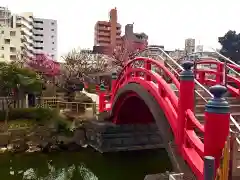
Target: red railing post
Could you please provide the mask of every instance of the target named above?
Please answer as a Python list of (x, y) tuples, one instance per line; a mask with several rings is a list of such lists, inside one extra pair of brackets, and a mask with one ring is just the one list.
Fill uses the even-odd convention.
[(99, 98), (99, 113), (106, 111), (105, 110), (105, 88), (103, 84), (100, 85)]
[[(145, 69), (150, 70), (151, 70), (151, 62), (150, 61), (146, 61), (144, 65)], [(149, 75), (145, 75), (147, 76), (145, 77), (147, 81), (151, 81), (151, 77)]]
[(112, 74), (111, 89), (111, 92), (114, 92), (115, 90), (117, 79), (117, 74), (118, 73), (114, 72)]
[(216, 82), (216, 84), (223, 84), (224, 86), (223, 81), (225, 79), (224, 75), (225, 77), (225, 72), (223, 63), (219, 62), (217, 66)]
[(179, 109), (178, 110), (178, 122), (177, 126), (178, 128), (177, 143), (178, 143), (180, 148), (181, 148), (184, 142), (184, 131), (186, 122), (185, 115), (187, 109), (194, 110), (194, 74), (192, 70), (193, 64), (193, 62), (189, 61), (185, 61), (182, 65), (184, 69), (181, 73), (180, 76), (180, 83), (179, 96), (178, 105)]
[(223, 86), (219, 85), (215, 85), (215, 86), (210, 87), (210, 92), (215, 96), (211, 99), (210, 99), (206, 105), (205, 112), (205, 122), (204, 127), (205, 131), (204, 136), (204, 156), (211, 156), (215, 158), (215, 173), (217, 168), (218, 168), (220, 163), (220, 159), (222, 155), (222, 151), (225, 145), (225, 143), (229, 134), (230, 124), (230, 108), (228, 103), (224, 97), (222, 96), (227, 92), (227, 88)]
[(98, 94), (100, 90), (100, 89), (99, 85), (95, 85), (96, 93)]

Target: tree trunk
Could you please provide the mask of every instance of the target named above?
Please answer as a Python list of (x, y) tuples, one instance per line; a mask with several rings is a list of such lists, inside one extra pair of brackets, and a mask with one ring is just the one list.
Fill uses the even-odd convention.
[(9, 115), (10, 107), (11, 103), (7, 102), (7, 107), (5, 116), (4, 127), (4, 132), (7, 132), (8, 130), (8, 123)]

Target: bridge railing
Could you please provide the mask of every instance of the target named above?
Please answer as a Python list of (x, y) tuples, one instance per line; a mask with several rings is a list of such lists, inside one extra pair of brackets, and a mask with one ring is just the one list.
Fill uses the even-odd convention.
[[(167, 103), (172, 112), (168, 112), (168, 119), (175, 135), (178, 146), (184, 158), (188, 163), (198, 178), (203, 176), (203, 154), (212, 154), (219, 161), (219, 157), (215, 154), (211, 152), (211, 148), (214, 148), (213, 142), (214, 138), (219, 139), (219, 137), (216, 137), (217, 133), (215, 134), (208, 128), (213, 128), (213, 123), (217, 116), (222, 122), (221, 126), (217, 130), (222, 132), (218, 132), (221, 136), (221, 142), (217, 142), (223, 146), (224, 136), (229, 130), (227, 127), (229, 113), (222, 117), (209, 113), (205, 112), (205, 119), (207, 123), (203, 126), (196, 118), (194, 114), (194, 91), (199, 94), (199, 89), (195, 90), (195, 85), (198, 85), (200, 89), (213, 98), (219, 98), (216, 92), (216, 97), (204, 87), (204, 85), (195, 78), (193, 72), (191, 75), (191, 64), (185, 64), (185, 69), (163, 51), (167, 58), (171, 62), (167, 68), (164, 63), (155, 61), (149, 58), (138, 57), (128, 63), (120, 74), (113, 87), (112, 92), (112, 101), (118, 89), (122, 87), (125, 83), (145, 81), (145, 83), (154, 84), (158, 89), (162, 102)], [(181, 99), (177, 100), (176, 95), (172, 91), (168, 83), (157, 76), (162, 76), (163, 74), (167, 75), (179, 91)], [(204, 134), (204, 143), (199, 137), (196, 132), (196, 128), (200, 132)], [(182, 83), (184, 73), (190, 75), (191, 82), (187, 77), (185, 83)], [(239, 126), (237, 122), (231, 117), (231, 121), (235, 124)], [(203, 96), (198, 95), (202, 98), (207, 102), (207, 101)], [(177, 78), (173, 75), (174, 73), (178, 74)], [(169, 67), (173, 69), (169, 73)], [(159, 68), (161, 71), (154, 70)], [(222, 94), (225, 90), (221, 89)], [(180, 85), (178, 80), (178, 78), (180, 79)], [(221, 81), (220, 77), (217, 81)]]

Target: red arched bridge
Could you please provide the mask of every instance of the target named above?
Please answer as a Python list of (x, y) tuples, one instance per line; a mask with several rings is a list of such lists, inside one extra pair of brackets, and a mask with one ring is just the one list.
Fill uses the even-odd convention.
[[(105, 99), (106, 92), (100, 88), (99, 101), (99, 112), (107, 111), (110, 113), (112, 122), (119, 124), (142, 124), (156, 122), (167, 150), (167, 146), (170, 141), (174, 141), (180, 156), (187, 164), (198, 179), (203, 179), (204, 175), (204, 162), (203, 157), (212, 155), (215, 159), (215, 170), (219, 167), (220, 162), (225, 143), (231, 132), (240, 131), (239, 125), (236, 119), (240, 119), (240, 103), (239, 99), (240, 93), (240, 80), (238, 72), (240, 72), (240, 66), (230, 63), (225, 63), (213, 58), (200, 58), (193, 62), (187, 61), (183, 62), (181, 66), (168, 56), (168, 58), (161, 61), (152, 59), (147, 57), (138, 57), (128, 62), (119, 75), (113, 74), (113, 76), (110, 101)], [(237, 171), (238, 166), (235, 162), (233, 170)], [(236, 141), (239, 142), (235, 135)]]

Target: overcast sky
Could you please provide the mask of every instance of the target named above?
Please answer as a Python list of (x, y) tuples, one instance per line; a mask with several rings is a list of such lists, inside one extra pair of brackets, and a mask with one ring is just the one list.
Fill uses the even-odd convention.
[(200, 40), (200, 43), (207, 47), (211, 46), (218, 47), (217, 37), (222, 35), (230, 29), (240, 32), (240, 24), (239, 20), (240, 14), (240, 0), (211, 0), (161, 0), (77, 0), (0, 0), (0, 6), (7, 6), (13, 13), (28, 12), (33, 12), (35, 16), (41, 18), (56, 19), (58, 22), (58, 50), (59, 56), (67, 52), (73, 48), (92, 48), (94, 40), (94, 25), (97, 20), (108, 20), (109, 10), (117, 6), (118, 12), (118, 21), (123, 25), (134, 22), (134, 32), (145, 32), (149, 37), (149, 44), (165, 45), (166, 49), (172, 50), (176, 48), (184, 48), (184, 38), (196, 38), (198, 44)]

